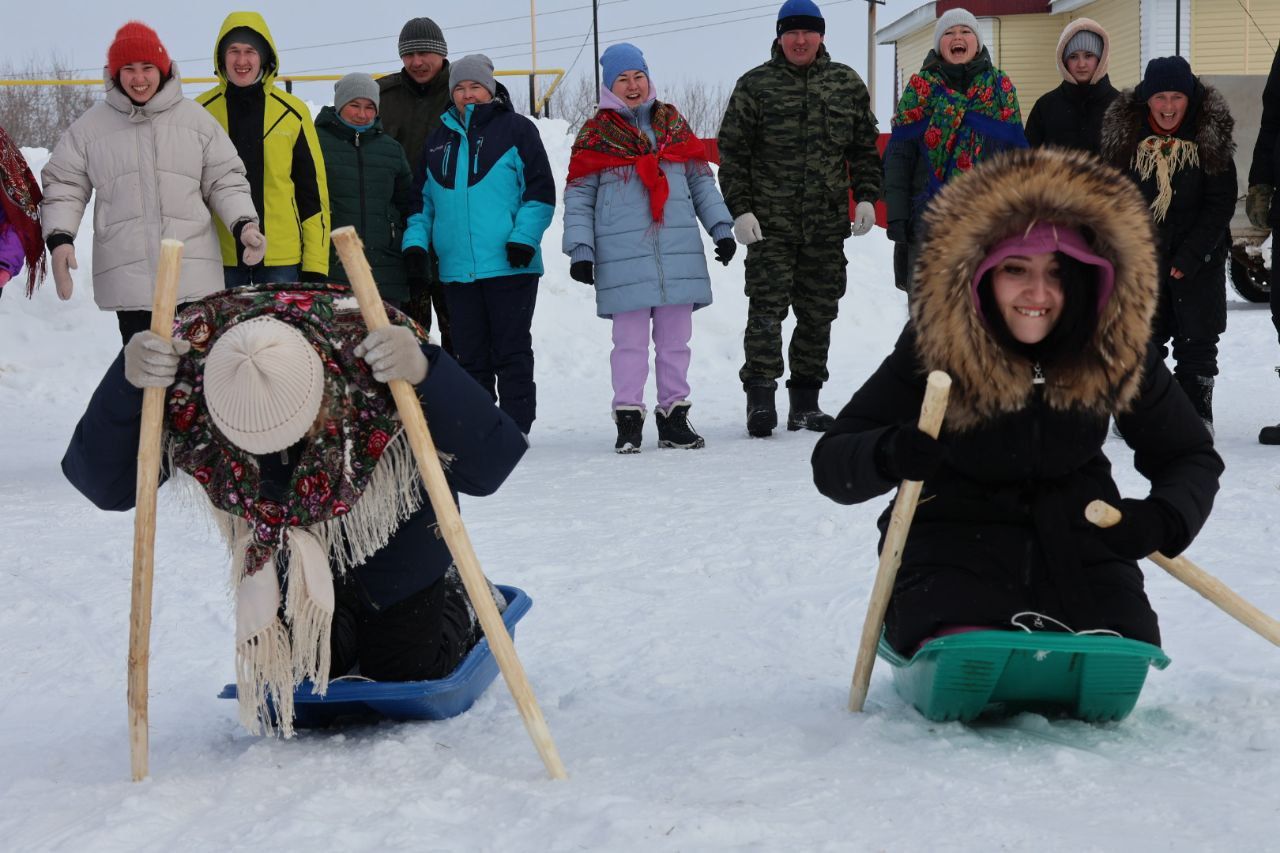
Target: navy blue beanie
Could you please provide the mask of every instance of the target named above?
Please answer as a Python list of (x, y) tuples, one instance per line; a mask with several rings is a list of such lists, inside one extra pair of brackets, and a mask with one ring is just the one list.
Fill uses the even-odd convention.
[(776, 30), (778, 37), (790, 30), (804, 30), (816, 32), (825, 36), (825, 21), (817, 4), (811, 0), (786, 0), (779, 11)]
[(618, 76), (628, 71), (642, 71), (646, 77), (650, 76), (648, 67), (641, 50), (629, 43), (620, 43), (611, 46), (605, 50), (601, 56), (600, 61), (602, 68), (602, 80), (605, 86), (611, 89)]
[(1148, 63), (1137, 93), (1141, 99), (1148, 100), (1158, 93), (1168, 91), (1179, 92), (1191, 97), (1195, 91), (1196, 79), (1187, 60), (1180, 56), (1153, 58)]

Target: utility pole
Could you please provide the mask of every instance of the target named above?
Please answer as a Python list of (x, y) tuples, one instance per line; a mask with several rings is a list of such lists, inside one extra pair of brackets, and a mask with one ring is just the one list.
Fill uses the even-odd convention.
[(595, 91), (598, 92), (600, 88), (600, 57), (599, 42), (598, 19), (598, 0), (592, 0), (593, 13), (592, 14), (592, 28), (594, 43), (595, 65), (594, 63), (595, 77)]
[(1181, 9), (1182, 5), (1181, 0), (1176, 0), (1175, 5), (1175, 47), (1174, 54), (1181, 57)]
[(530, 115), (537, 118), (536, 89), (537, 68), (536, 37), (536, 0), (530, 0), (531, 48), (531, 64), (529, 84), (530, 100)]
[(878, 2), (883, 2), (883, 0), (868, 0), (867, 64), (866, 84), (873, 113), (875, 104), (876, 52), (876, 7)]

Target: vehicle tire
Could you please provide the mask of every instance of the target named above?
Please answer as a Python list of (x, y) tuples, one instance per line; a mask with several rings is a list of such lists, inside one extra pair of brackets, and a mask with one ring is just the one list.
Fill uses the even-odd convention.
[(1271, 275), (1261, 254), (1250, 256), (1243, 245), (1232, 245), (1229, 262), (1231, 283), (1240, 296), (1250, 302), (1265, 303), (1270, 300)]

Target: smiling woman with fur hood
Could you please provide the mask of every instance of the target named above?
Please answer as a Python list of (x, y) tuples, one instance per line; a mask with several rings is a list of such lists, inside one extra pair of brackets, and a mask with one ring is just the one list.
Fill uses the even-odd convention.
[[(890, 355), (852, 398), (812, 453), (814, 480), (821, 492), (839, 503), (854, 504), (886, 494), (905, 478), (925, 483), (886, 617), (887, 638), (905, 654), (938, 632), (967, 627), (1012, 627), (1011, 620), (1029, 611), (1078, 630), (1107, 630), (1158, 645), (1160, 633), (1135, 560), (1151, 552), (1180, 553), (1198, 532), (1208, 515), (1223, 466), (1205, 429), (1148, 342), (1158, 287), (1153, 233), (1142, 195), (1116, 172), (1085, 153), (1046, 149), (1006, 153), (948, 184), (931, 204), (925, 225), (933, 225), (916, 269), (910, 320)], [(1135, 452), (1134, 465), (1152, 484), (1148, 498), (1122, 501), (1102, 448), (1114, 414)], [(928, 371), (945, 370), (954, 380), (942, 433), (936, 441), (916, 428)], [(1126, 520), (1107, 531), (1090, 527), (1083, 509), (1094, 498), (1119, 506)], [(1036, 302), (1008, 301), (999, 291), (1009, 275), (1035, 280), (1036, 290), (1057, 292)], [(1025, 324), (1041, 324), (1040, 337), (1024, 335)]]

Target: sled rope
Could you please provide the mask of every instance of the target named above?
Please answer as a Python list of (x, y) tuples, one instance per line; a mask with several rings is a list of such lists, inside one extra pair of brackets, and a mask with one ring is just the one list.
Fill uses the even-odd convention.
[[(417, 465), (444, 539), (457, 565), (466, 592), (530, 736), (550, 776), (555, 779), (567, 779), (566, 771), (492, 595), (447, 483), (419, 401), (413, 386), (404, 380), (392, 380), (389, 384), (416, 459)], [(332, 239), (370, 331), (390, 324), (359, 237), (354, 227), (346, 226), (332, 231)]]
[[(922, 489), (922, 482), (906, 480), (900, 486), (894, 504), (864, 622), (850, 691), (849, 710), (856, 712), (863, 710), (889, 599), (895, 582), (907, 536)], [(945, 413), (952, 379), (944, 372), (935, 370), (929, 373), (918, 426), (920, 430), (937, 439)]]

